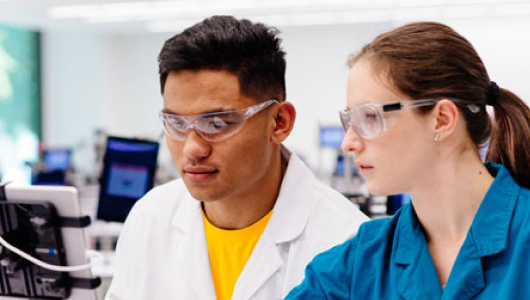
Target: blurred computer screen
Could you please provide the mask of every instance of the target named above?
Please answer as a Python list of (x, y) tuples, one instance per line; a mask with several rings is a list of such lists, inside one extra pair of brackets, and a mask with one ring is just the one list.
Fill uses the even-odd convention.
[(342, 141), (344, 137), (344, 129), (340, 126), (321, 126), (319, 130), (319, 143), (321, 147), (338, 149), (342, 149), (341, 148)]
[(72, 152), (70, 149), (62, 148), (56, 149), (50, 149), (44, 150), (43, 157), (44, 168), (48, 171), (55, 171), (59, 170), (64, 171), (71, 167), (71, 162)]
[(153, 187), (159, 146), (158, 142), (153, 141), (110, 136), (108, 137), (103, 162), (103, 169), (100, 181), (101, 186), (100, 188), (97, 218), (102, 220), (123, 222), (134, 204)]

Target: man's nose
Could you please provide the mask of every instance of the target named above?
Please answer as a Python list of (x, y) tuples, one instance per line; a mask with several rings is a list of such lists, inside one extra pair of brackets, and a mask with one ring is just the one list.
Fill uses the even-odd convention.
[(210, 143), (202, 137), (193, 129), (191, 129), (186, 136), (184, 143), (183, 154), (191, 160), (195, 161), (203, 159), (207, 157), (211, 154), (212, 149)]

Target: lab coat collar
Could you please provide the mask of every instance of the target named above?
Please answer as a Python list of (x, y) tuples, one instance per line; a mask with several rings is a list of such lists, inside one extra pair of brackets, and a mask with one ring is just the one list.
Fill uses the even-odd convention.
[(507, 247), (508, 234), (510, 222), (514, 211), (517, 198), (520, 192), (520, 188), (505, 167), (499, 164), (493, 163), (486, 163), (486, 166), (491, 175), (495, 178), (479, 208), (471, 226), (471, 232), (478, 250), (479, 257), (492, 255), (500, 252)]
[(397, 238), (393, 244), (396, 249), (394, 261), (396, 264), (409, 265), (414, 262), (423, 243), (425, 243), (425, 239), (421, 225), (418, 220), (411, 203), (409, 203), (400, 210), (394, 218), (399, 217), (396, 227), (396, 232), (395, 234)]
[(314, 177), (312, 173), (297, 155), (290, 153), (288, 149), (282, 146), (282, 156), (288, 160), (288, 166), (283, 178), (279, 193), (269, 225), (277, 244), (291, 241), (298, 237), (304, 230), (308, 220), (310, 212), (315, 204), (313, 194)]
[[(404, 299), (441, 299), (442, 291), (437, 274), (430, 253), (428, 249), (422, 227), (418, 220), (413, 208), (412, 204), (408, 204), (399, 211), (400, 216), (396, 226), (396, 236), (393, 247), (397, 249), (394, 259), (394, 263), (403, 267), (403, 272), (399, 279), (398, 291), (402, 295)], [(421, 279), (422, 283), (418, 283)]]
[(215, 299), (215, 290), (211, 273), (208, 251), (203, 222), (200, 202), (194, 199), (187, 193), (179, 206), (174, 216), (172, 222), (180, 232), (175, 234), (181, 234), (178, 244), (180, 249), (181, 255), (175, 258), (177, 262), (173, 270), (175, 280), (187, 280), (193, 289), (197, 299), (204, 300), (208, 300)]
[[(187, 190), (183, 197), (182, 202), (178, 207), (174, 214), (172, 221), (172, 225), (176, 227), (185, 233), (193, 230), (196, 225), (197, 221), (202, 220), (202, 209), (201, 202), (193, 198)], [(175, 201), (179, 201), (176, 198)]]

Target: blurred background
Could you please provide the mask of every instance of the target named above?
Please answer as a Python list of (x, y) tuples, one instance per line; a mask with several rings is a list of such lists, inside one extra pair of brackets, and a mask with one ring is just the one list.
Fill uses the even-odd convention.
[[(293, 0), (289, 1), (225, 0), (130, 1), (75, 0), (0, 0), (0, 180), (38, 184), (71, 185), (78, 187), (84, 209), (96, 219), (118, 222), (101, 224), (97, 223), (89, 229), (95, 238), (89, 241), (94, 248), (112, 250), (123, 218), (132, 204), (151, 187), (178, 177), (165, 145), (157, 114), (162, 107), (158, 75), (157, 56), (165, 40), (206, 17), (217, 14), (228, 14), (277, 27), (280, 31), (287, 57), (287, 98), (296, 106), (298, 114), (294, 130), (285, 143), (290, 149), (299, 154), (320, 178), (354, 200), (371, 216), (390, 214), (407, 200), (406, 196), (380, 199), (368, 195), (351, 159), (340, 152), (340, 142), (344, 133), (339, 126), (338, 111), (344, 108), (346, 96), (347, 58), (380, 33), (411, 21), (439, 21), (449, 25), (470, 40), (484, 61), (492, 80), (530, 102), (530, 1), (490, 0), (377, 0), (369, 1), (347, 0)], [(120, 151), (130, 146), (143, 152), (144, 165), (131, 167), (130, 162), (115, 160)], [(120, 207), (109, 213), (98, 209), (98, 202), (113, 203), (120, 197), (133, 200), (122, 207), (123, 215), (113, 215)], [(113, 274), (110, 269), (95, 271), (108, 277)], [(143, 189), (125, 190), (141, 181)], [(100, 189), (101, 184), (111, 186), (103, 194)]]
[[(194, 0), (160, 1), (0, 0), (0, 172), (5, 180), (30, 180), (27, 162), (37, 159), (39, 142), (43, 148), (65, 147), (73, 149), (72, 164), (89, 176), (97, 176), (94, 147), (100, 134), (159, 139), (161, 131), (157, 115), (162, 106), (158, 79), (157, 56), (164, 41), (184, 28), (214, 14), (230, 14), (275, 26), (281, 30), (287, 57), (287, 99), (294, 103), (299, 113), (295, 129), (285, 144), (302, 156), (311, 167), (320, 174), (331, 173), (334, 167), (334, 151), (319, 149), (319, 126), (335, 126), (339, 124), (337, 112), (345, 106), (346, 58), (381, 32), (407, 22), (418, 20), (436, 20), (449, 24), (471, 41), (485, 62), (491, 77), (503, 87), (509, 88), (526, 100), (530, 99), (530, 86), (527, 74), (530, 67), (530, 1), (474, 0), (453, 1), (379, 0), (374, 1), (336, 0), (257, 1), (249, 0), (220, 0), (216, 1)], [(161, 166), (171, 169), (170, 157), (162, 145), (159, 157)]]

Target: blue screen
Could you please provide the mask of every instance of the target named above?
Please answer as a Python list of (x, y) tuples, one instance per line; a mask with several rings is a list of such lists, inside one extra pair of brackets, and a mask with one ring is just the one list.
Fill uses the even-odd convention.
[(109, 183), (107, 189), (107, 193), (112, 196), (132, 198), (137, 199), (142, 197), (147, 192), (148, 178), (148, 170), (146, 167), (130, 165), (112, 164), (109, 175)]
[(344, 131), (342, 127), (338, 126), (334, 127), (322, 127), (320, 128), (319, 137), (319, 142), (322, 147), (327, 147), (331, 148), (340, 149), (341, 147), (342, 141), (344, 137)]
[(70, 167), (71, 159), (71, 151), (67, 149), (55, 149), (51, 150), (46, 150), (44, 153), (44, 163), (45, 167), (48, 171), (61, 170), (65, 170)]
[(400, 194), (388, 196), (387, 201), (388, 201), (387, 206), (387, 214), (392, 215), (403, 206), (410, 202), (412, 200), (411, 199), (410, 195), (405, 193), (406, 194)]
[(136, 201), (142, 197), (153, 187), (156, 168), (156, 163), (159, 146), (158, 142), (143, 140), (131, 139), (115, 137), (109, 137), (107, 141), (101, 184), (100, 195), (97, 218), (105, 220), (123, 222)]

